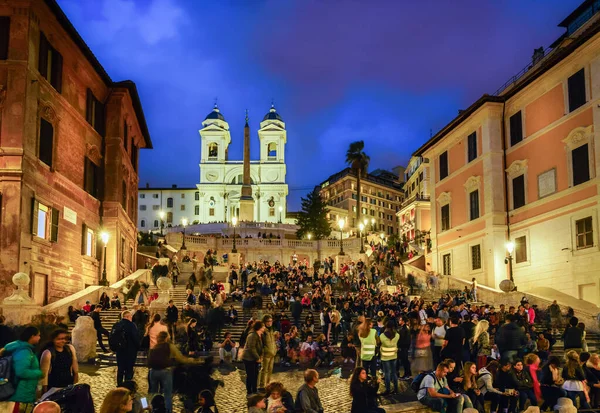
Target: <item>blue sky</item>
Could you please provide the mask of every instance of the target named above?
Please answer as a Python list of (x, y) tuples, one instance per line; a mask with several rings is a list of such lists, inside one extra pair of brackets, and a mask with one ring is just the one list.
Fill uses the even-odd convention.
[(289, 210), (299, 209), (299, 198), (330, 175), (344, 168), (345, 152), (350, 142), (364, 139), (372, 169), (406, 165), (412, 152), (443, 126), (484, 93), (491, 93), (529, 62), (534, 48), (551, 44), (564, 30), (556, 25), (582, 2), (578, 0), (525, 1), (361, 0), (58, 0), (61, 7), (114, 80), (132, 79), (138, 86), (155, 149), (140, 153), (140, 186), (196, 185), (199, 175), (200, 140), (198, 130), (216, 100), (231, 129), (230, 159), (242, 159), (244, 109), (249, 109), (252, 138), (252, 159), (258, 158), (258, 125), (273, 100), (287, 127), (287, 179), (290, 189)]

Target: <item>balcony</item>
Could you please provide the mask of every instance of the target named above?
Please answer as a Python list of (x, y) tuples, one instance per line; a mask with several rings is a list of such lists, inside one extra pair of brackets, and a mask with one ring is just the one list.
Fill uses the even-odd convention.
[(430, 196), (428, 195), (420, 196), (422, 195), (417, 194), (403, 201), (401, 205), (401, 209), (409, 205), (414, 202), (419, 201), (430, 201)]

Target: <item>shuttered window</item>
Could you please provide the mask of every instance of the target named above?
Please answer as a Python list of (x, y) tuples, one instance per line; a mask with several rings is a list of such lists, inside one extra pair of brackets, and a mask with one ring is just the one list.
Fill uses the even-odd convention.
[(55, 49), (51, 46), (43, 32), (41, 32), (40, 37), (39, 54), (38, 69), (40, 73), (54, 88), (59, 94), (62, 90), (62, 70), (63, 62), (62, 55)]
[(470, 162), (477, 158), (477, 137), (476, 132), (473, 132), (473, 133), (469, 135), (467, 140), (468, 146), (468, 162)]
[(85, 160), (84, 175), (84, 187), (85, 191), (94, 197), (98, 199), (99, 177), (99, 167), (88, 158), (86, 156)]
[(0, 60), (7, 60), (8, 58), (9, 43), (10, 31), (10, 17), (6, 16), (0, 16)]
[(445, 152), (439, 156), (439, 165), (440, 171), (439, 175), (441, 180), (448, 176), (449, 172), (448, 167), (448, 154), (449, 153)]
[(517, 263), (526, 262), (527, 260), (527, 249), (526, 236), (522, 236), (515, 239), (515, 262)]
[(572, 150), (571, 154), (572, 158), (573, 186), (575, 186), (590, 180), (589, 156), (588, 147), (587, 143)]
[(523, 139), (522, 118), (522, 114), (519, 110), (518, 112), (511, 116), (509, 121), (510, 125), (510, 145), (513, 146), (522, 141)]
[(40, 121), (39, 144), (38, 149), (38, 155), (39, 159), (47, 165), (52, 167), (53, 161), (53, 144), (54, 130), (52, 124), (46, 120), (42, 118)]
[(524, 174), (512, 179), (513, 189), (513, 209), (519, 208), (525, 205), (525, 187)]
[(476, 270), (481, 269), (481, 245), (479, 244), (471, 246), (471, 268), (472, 270)]
[(586, 103), (585, 82), (585, 73), (584, 69), (582, 69), (576, 73), (568, 78), (568, 92), (569, 108), (569, 112), (572, 112)]
[(81, 254), (91, 257), (96, 257), (96, 245), (97, 243), (94, 230), (90, 228), (84, 223), (82, 226), (82, 249)]
[(53, 242), (58, 242), (59, 211), (58, 210), (43, 204), (33, 198), (32, 201), (32, 220), (31, 231), (34, 236)]
[(479, 194), (477, 189), (469, 194), (470, 212), (470, 219), (473, 220), (479, 218)]
[(95, 97), (90, 89), (87, 90), (86, 105), (86, 120), (100, 135), (104, 137), (105, 133), (105, 108), (104, 104)]
[(446, 254), (442, 256), (443, 260), (443, 275), (451, 275), (451, 256), (450, 254)]
[(445, 231), (450, 229), (450, 208), (449, 204), (448, 204), (441, 207), (441, 223), (442, 231)]
[(575, 221), (576, 227), (576, 245), (577, 249), (583, 249), (593, 247), (594, 242), (593, 239), (593, 222), (592, 217), (586, 217), (586, 218)]

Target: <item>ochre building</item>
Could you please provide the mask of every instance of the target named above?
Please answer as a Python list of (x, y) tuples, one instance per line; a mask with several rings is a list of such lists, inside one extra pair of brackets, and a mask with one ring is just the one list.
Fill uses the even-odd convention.
[(97, 284), (101, 276), (104, 245), (100, 241), (100, 230), (109, 234), (106, 250), (108, 282), (113, 282), (135, 270), (136, 238), (136, 222), (139, 150), (152, 146), (136, 87), (132, 81), (113, 82), (54, 0), (15, 1), (0, 4), (0, 298), (12, 293), (11, 277), (17, 272), (27, 272), (31, 278), (31, 292), (35, 301), (42, 305), (81, 290), (89, 285)]

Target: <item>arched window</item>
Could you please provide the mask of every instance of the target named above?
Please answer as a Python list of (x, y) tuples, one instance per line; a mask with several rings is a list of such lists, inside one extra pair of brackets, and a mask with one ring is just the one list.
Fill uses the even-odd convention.
[(143, 218), (140, 223), (140, 227), (144, 228), (146, 226), (146, 222)]
[[(238, 176), (233, 178), (231, 182), (231, 184), (243, 184), (243, 174), (239, 174)], [(254, 185), (255, 183), (253, 179), (251, 177), (251, 184)]]
[(199, 205), (195, 205), (195, 211), (194, 211), (196, 216), (200, 215), (199, 212)]
[(171, 212), (167, 212), (166, 222), (169, 224), (171, 224), (173, 221), (173, 213)]
[(195, 199), (197, 202), (200, 198), (199, 191), (196, 191), (195, 194)]
[(277, 144), (274, 142), (272, 142), (268, 144), (268, 157), (271, 158), (276, 158), (277, 156)]
[(154, 220), (154, 224), (153, 226), (154, 228), (158, 228), (159, 226), (159, 220)]
[(214, 142), (213, 142), (208, 145), (208, 155), (209, 159), (214, 158), (215, 160), (218, 156), (218, 144)]
[(173, 206), (173, 199), (174, 198), (171, 197), (167, 198), (167, 206), (168, 208), (172, 208)]

